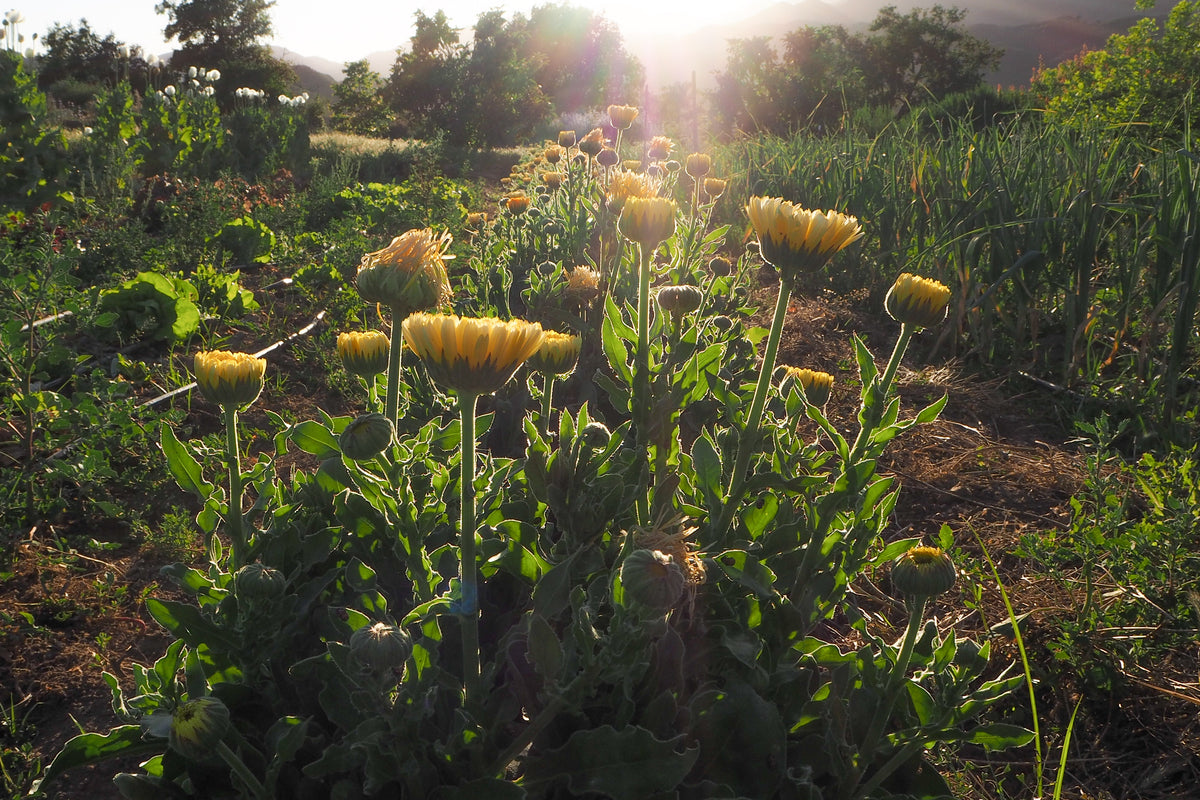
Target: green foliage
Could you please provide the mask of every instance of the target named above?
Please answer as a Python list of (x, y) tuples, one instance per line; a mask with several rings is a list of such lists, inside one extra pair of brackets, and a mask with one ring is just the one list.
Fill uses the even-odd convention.
[(1200, 122), (1199, 107), (1194, 98), (1200, 66), (1200, 1), (1182, 0), (1173, 8), (1164, 25), (1152, 18), (1141, 19), (1125, 34), (1112, 35), (1104, 49), (1086, 52), (1053, 68), (1044, 70), (1035, 77), (1033, 88), (1052, 114), (1074, 127), (1146, 125), (1153, 135), (1177, 139)]
[(0, 202), (10, 208), (32, 210), (47, 202), (60, 203), (71, 198), (61, 187), (68, 165), (64, 154), (65, 140), (61, 131), (48, 128), (45, 124), (47, 105), (45, 96), (38, 90), (35, 77), (24, 69), (22, 56), (8, 49), (0, 51)]
[(334, 88), (334, 102), (332, 106), (332, 125), (335, 130), (367, 136), (380, 136), (386, 133), (390, 120), (389, 112), (383, 102), (380, 91), (384, 84), (380, 76), (369, 68), (368, 62), (364, 59), (346, 64), (343, 70), (345, 77)]
[(268, 226), (248, 216), (244, 216), (225, 223), (212, 239), (224, 252), (225, 256), (235, 264), (267, 263), (271, 260), (272, 252), (276, 244), (275, 234)]
[(198, 296), (195, 286), (184, 278), (174, 278), (151, 272), (142, 272), (119, 287), (102, 293), (100, 299), (100, 307), (102, 311), (115, 316), (112, 323), (113, 330), (123, 336), (142, 336), (171, 343), (184, 342), (199, 331), (200, 315), (195, 302)]

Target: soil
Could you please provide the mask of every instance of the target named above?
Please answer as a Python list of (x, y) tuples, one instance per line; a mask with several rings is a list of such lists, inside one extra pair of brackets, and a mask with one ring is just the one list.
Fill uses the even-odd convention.
[[(970, 556), (957, 592), (933, 609), (941, 625), (977, 638), (1008, 617), (984, 555), (993, 559), (1018, 615), (1026, 615), (1022, 629), (1039, 684), (1038, 709), (1043, 732), (1065, 730), (1081, 689), (1050, 671), (1043, 640), (1056, 631), (1052, 620), (1073, 614), (1079, 600), (1073, 587), (1033, 575), (1015, 549), (1023, 536), (1068, 529), (1071, 497), (1083, 488), (1083, 458), (1058, 420), (1053, 395), (1018, 378), (979, 376), (952, 363), (924, 364), (921, 357), (932, 342), (917, 336), (898, 375), (903, 413), (909, 414), (946, 393), (950, 399), (939, 421), (910, 430), (890, 450), (881, 470), (896, 475), (904, 487), (888, 537), (922, 537), (929, 542), (948, 525), (959, 549)], [(157, 571), (169, 559), (118, 523), (88, 532), (39, 525), (24, 538), (0, 599), (0, 689), (32, 737), (33, 754), (45, 765), (78, 730), (104, 731), (116, 723), (103, 670), (130, 686), (134, 664), (151, 664), (170, 639), (146, 613), (142, 598), (173, 593)], [(1200, 718), (1197, 714), (1196, 653), (1162, 664), (1158, 675), (1130, 675), (1117, 696), (1087, 694), (1074, 730), (1065, 798), (1191, 798), (1200, 777)], [(831, 372), (836, 377), (828, 415), (841, 430), (853, 429), (858, 402), (857, 377), (849, 335), (859, 333), (882, 364), (894, 340), (896, 324), (873, 310), (824, 296), (798, 296), (792, 301), (777, 362)], [(311, 337), (302, 337), (268, 356), (271, 381), (258, 405), (297, 420), (315, 417), (318, 407), (335, 414), (351, 412), (346, 398), (315, 379)], [(1033, 797), (1034, 755), (1028, 749), (991, 755), (969, 749), (944, 766), (963, 798)], [(69, 774), (55, 797), (96, 800), (118, 797), (110, 777), (137, 764), (110, 764)], [(899, 635), (904, 615), (887, 596), (886, 580), (866, 577), (855, 586), (884, 636)], [(180, 402), (191, 437), (218, 430), (219, 420), (205, 404)], [(121, 543), (118, 549), (97, 555), (61, 551), (54, 542), (91, 539)], [(1015, 640), (1002, 634), (992, 637), (994, 664), (1020, 662)], [(774, 286), (764, 285), (754, 296), (764, 328), (773, 303)], [(256, 349), (263, 337), (248, 330), (232, 332), (229, 348)], [(312, 316), (281, 312), (275, 318), (279, 330), (298, 331)], [(1012, 721), (1030, 726), (1027, 699), (1016, 697)], [(272, 430), (262, 411), (251, 411), (245, 421), (248, 429)], [(152, 499), (155, 506), (188, 505), (187, 496), (163, 494)], [(1056, 765), (1062, 741), (1047, 741), (1045, 759)], [(968, 588), (979, 591), (980, 602), (965, 604)], [(199, 561), (199, 545), (194, 543), (184, 555)], [(816, 428), (798, 434), (815, 438)], [(265, 286), (270, 275), (255, 276)]]

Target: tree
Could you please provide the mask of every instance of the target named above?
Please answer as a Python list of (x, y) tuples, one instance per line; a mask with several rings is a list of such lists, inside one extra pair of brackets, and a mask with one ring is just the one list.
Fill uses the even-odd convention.
[(385, 92), (386, 98), (396, 117), (401, 135), (427, 139), (444, 131), (454, 143), (465, 143), (468, 138), (468, 127), (461, 112), (467, 54), (444, 11), (439, 11), (432, 17), (419, 10), (415, 15), (415, 27), (409, 52), (398, 52)]
[(547, 4), (533, 8), (528, 21), (528, 55), (538, 64), (534, 78), (549, 98), (557, 114), (602, 109), (613, 103), (631, 103), (643, 92), (644, 72), (639, 62), (625, 51), (620, 31), (613, 23), (586, 8), (567, 5)]
[(161, 0), (155, 9), (158, 13), (167, 15), (170, 21), (164, 30), (165, 39), (177, 38), (182, 46), (172, 56), (170, 65), (179, 71), (194, 66), (219, 69), (223, 79), (218, 87), (218, 98), (224, 107), (229, 104), (237, 87), (244, 86), (265, 90), (269, 96), (289, 92), (296, 80), (295, 72), (286, 63), (274, 58), (269, 49), (259, 41), (273, 33), (272, 25), (267, 12), (274, 4), (274, 0)]
[(335, 98), (332, 107), (332, 126), (337, 130), (367, 136), (385, 136), (392, 116), (383, 100), (381, 92), (384, 83), (380, 75), (370, 69), (367, 59), (346, 63), (343, 71), (345, 78), (333, 88)]
[(56, 22), (42, 40), (43, 51), (38, 62), (37, 81), (40, 89), (63, 103), (83, 106), (107, 87), (122, 79), (129, 79), (136, 91), (145, 91), (147, 65), (139, 47), (129, 47), (117, 40), (111, 33), (103, 38), (91, 29), (86, 19), (81, 19), (77, 27)]
[(473, 42), (467, 66), (465, 101), (469, 104), (465, 109), (475, 120), (475, 137), (480, 145), (493, 146), (528, 141), (547, 116), (551, 105), (536, 77), (537, 58), (528, 49), (528, 33), (525, 20), (518, 15), (512, 22), (506, 23), (502, 12), (494, 10), (482, 14), (475, 25)]

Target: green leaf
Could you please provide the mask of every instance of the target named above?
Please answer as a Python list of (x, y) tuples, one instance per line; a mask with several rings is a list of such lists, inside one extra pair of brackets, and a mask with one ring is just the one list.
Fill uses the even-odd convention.
[(964, 741), (982, 746), (988, 750), (999, 750), (1027, 744), (1033, 740), (1034, 734), (1031, 730), (1015, 725), (1003, 723), (992, 723), (981, 725), (970, 731)]
[(722, 465), (718, 450), (706, 430), (693, 442), (691, 454), (697, 485), (703, 493), (707, 504), (711, 508), (715, 508), (718, 499), (722, 494)]
[(289, 438), (304, 452), (323, 458), (340, 453), (338, 440), (330, 430), (316, 421), (309, 420), (296, 425), (292, 430)]
[(619, 731), (608, 725), (576, 731), (563, 746), (527, 762), (523, 781), (527, 786), (543, 785), (557, 778), (565, 778), (571, 791), (577, 795), (597, 793), (616, 800), (642, 800), (655, 793), (673, 790), (690, 771), (699, 754), (699, 748), (693, 747), (678, 750), (685, 742), (686, 736), (681, 734), (668, 740), (660, 740), (644, 728), (628, 726)]
[(627, 383), (632, 383), (632, 370), (628, 362), (628, 350), (621, 338), (617, 335), (610, 317), (605, 317), (602, 324), (602, 340), (605, 353), (613, 369), (622, 380)]
[(169, 425), (164, 423), (161, 428), (160, 442), (170, 471), (180, 487), (185, 490), (196, 494), (202, 502), (207, 500), (214, 490), (214, 485), (204, 480), (200, 464), (187, 447), (178, 439)]
[(534, 667), (547, 679), (551, 681), (556, 679), (561, 669), (563, 661), (563, 651), (557, 635), (543, 616), (535, 613), (530, 618), (528, 640), (529, 654)]
[(164, 742), (143, 741), (141, 728), (137, 725), (125, 725), (114, 728), (107, 734), (89, 733), (81, 734), (67, 741), (47, 770), (39, 785), (42, 790), (68, 770), (80, 766), (97, 763), (120, 756), (132, 755), (163, 750)]
[(775, 596), (773, 586), (776, 576), (769, 568), (744, 551), (738, 550), (729, 550), (715, 557), (714, 562), (728, 577), (761, 597), (768, 598)]
[(930, 723), (937, 709), (936, 703), (930, 693), (917, 683), (910, 681), (905, 685), (921, 725), (925, 725)]

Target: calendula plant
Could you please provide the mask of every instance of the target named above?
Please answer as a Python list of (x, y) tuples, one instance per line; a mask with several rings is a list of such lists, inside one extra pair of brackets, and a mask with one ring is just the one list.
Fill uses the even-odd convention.
[[(954, 568), (942, 551), (884, 535), (900, 495), (897, 479), (875, 469), (890, 442), (911, 426), (935, 419), (946, 399), (903, 418), (894, 386), (908, 341), (943, 317), (951, 290), (936, 282), (902, 275), (886, 304), (902, 328), (883, 373), (862, 340), (853, 338), (860, 383), (857, 429), (842, 431), (823, 412), (834, 379), (816, 363), (772, 379), (789, 297), (809, 273), (858, 239), (862, 227), (847, 213), (809, 211), (777, 198), (751, 198), (747, 208), (763, 258), (782, 274), (770, 330), (747, 327), (744, 297), (756, 253), (717, 263), (721, 239), (680, 226), (694, 211), (665, 196), (682, 170), (695, 182), (710, 180), (702, 158), (672, 165), (668, 140), (650, 142), (660, 179), (617, 170), (602, 133), (561, 136), (542, 200), (512, 195), (463, 271), (465, 296), (450, 295), (443, 235), (413, 230), (365, 257), (357, 279), (364, 300), (391, 307), (393, 334), (342, 334), (338, 351), (347, 369), (367, 379), (388, 367), (385, 411), (285, 424), (247, 477), (231, 471), (228, 504), (202, 476), (200, 448), (164, 432), (163, 445), (179, 483), (205, 497), (200, 526), (213, 533), (222, 514), (232, 524), (244, 483), (254, 483), (253, 530), (226, 525), (232, 553), (203, 571), (176, 564), (166, 572), (192, 600), (148, 600), (151, 614), (178, 639), (153, 669), (139, 668), (128, 692), (110, 677), (121, 727), (71, 741), (46, 773), (52, 781), (73, 765), (121, 753), (150, 754), (141, 772), (118, 779), (123, 787), (194, 797), (568, 798), (573, 797), (936, 798), (949, 792), (926, 760), (930, 748), (963, 741), (995, 748), (1028, 741), (1028, 731), (978, 719), (1021, 682), (988, 667), (988, 647), (959, 637), (931, 615), (953, 601)], [(596, 231), (598, 254), (588, 265), (551, 261), (543, 280), (494, 282), (515, 256), (564, 241), (544, 221)], [(859, 609), (858, 582), (867, 574), (887, 576), (908, 613), (899, 643), (885, 641), (876, 618)], [(248, 401), (251, 363), (207, 354), (196, 366), (226, 410)], [(504, 311), (519, 298), (561, 330), (498, 316), (502, 283)], [(268, 465), (293, 448), (312, 461), (286, 482)], [(801, 421), (822, 431), (813, 442), (796, 435)], [(568, 393), (553, 381), (579, 363)], [(418, 357), (405, 374), (399, 370), (403, 346)], [(541, 391), (539, 407), (526, 412), (530, 384)], [(614, 106), (610, 119), (631, 124), (634, 114)], [(460, 313), (429, 313), (419, 307), (450, 306)], [(557, 200), (572, 185), (579, 205)]]

